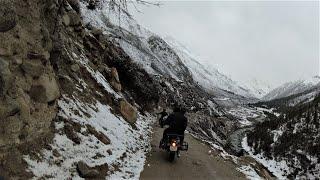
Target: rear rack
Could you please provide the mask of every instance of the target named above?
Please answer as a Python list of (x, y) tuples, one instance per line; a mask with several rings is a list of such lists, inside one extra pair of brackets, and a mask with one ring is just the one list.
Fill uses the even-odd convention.
[(167, 136), (173, 136), (180, 137), (184, 137), (184, 135), (174, 134), (167, 134)]

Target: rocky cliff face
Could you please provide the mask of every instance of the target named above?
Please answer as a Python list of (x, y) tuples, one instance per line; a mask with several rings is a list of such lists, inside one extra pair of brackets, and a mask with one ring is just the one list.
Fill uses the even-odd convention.
[(53, 33), (55, 24), (50, 18), (49, 13), (52, 17), (56, 16), (58, 6), (52, 1), (1, 1), (0, 36), (0, 99), (1, 97), (0, 106), (0, 137), (1, 151), (7, 151), (12, 148), (35, 139), (49, 133), (51, 121), (56, 117), (56, 99), (60, 97), (60, 92), (56, 77), (50, 61), (50, 56), (53, 46), (51, 34)]
[[(57, 156), (58, 150), (52, 148), (53, 138), (57, 136), (57, 127), (54, 122), (66, 123), (59, 133), (64, 134), (74, 143), (80, 144), (81, 140), (76, 133), (80, 125), (62, 116), (62, 104), (58, 105), (58, 98), (62, 95), (65, 99), (68, 95), (70, 101), (77, 98), (81, 102), (92, 104), (98, 101), (113, 107), (115, 114), (122, 115), (127, 120), (134, 124), (137, 119), (137, 110), (124, 98), (115, 97), (115, 91), (122, 91), (118, 71), (114, 68), (108, 67), (106, 61), (117, 57), (116, 48), (98, 31), (85, 28), (80, 16), (80, 7), (78, 1), (68, 0), (45, 1), (41, 0), (29, 1), (15, 1), (0, 1), (1, 12), (0, 25), (0, 135), (0, 175), (5, 177), (18, 178), (27, 178), (38, 174), (27, 169), (27, 165), (23, 156), (37, 153), (44, 148)], [(91, 125), (87, 125), (88, 134), (92, 135), (105, 145), (110, 144), (109, 138), (104, 134), (98, 131)], [(94, 174), (99, 177), (108, 171), (107, 164), (96, 168), (104, 172)], [(81, 168), (81, 176), (86, 177), (89, 168), (79, 162), (79, 166), (88, 168)], [(91, 116), (90, 112), (74, 110), (74, 113), (89, 117)], [(108, 57), (103, 53), (112, 54)], [(96, 73), (100, 76), (91, 76)], [(110, 83), (108, 86), (101, 83)], [(85, 59), (90, 61), (80, 61)], [(32, 155), (31, 159), (36, 157)]]
[(53, 49), (53, 39), (52, 35), (55, 31), (57, 14), (60, 7), (60, 2), (50, 1), (9, 1), (5, 0), (0, 2), (0, 88), (0, 174), (4, 175), (12, 173), (17, 174), (21, 173), (22, 167), (24, 164), (21, 157), (21, 153), (29, 149), (33, 149), (35, 144), (41, 145), (51, 137), (52, 133), (51, 124), (57, 113), (57, 105), (56, 101), (60, 96), (59, 84), (56, 79), (56, 75), (52, 66), (51, 59), (51, 53)]

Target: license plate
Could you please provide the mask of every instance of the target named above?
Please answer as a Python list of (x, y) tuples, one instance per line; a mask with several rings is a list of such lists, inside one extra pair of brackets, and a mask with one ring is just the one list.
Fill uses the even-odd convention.
[(170, 146), (170, 151), (177, 151), (177, 146)]

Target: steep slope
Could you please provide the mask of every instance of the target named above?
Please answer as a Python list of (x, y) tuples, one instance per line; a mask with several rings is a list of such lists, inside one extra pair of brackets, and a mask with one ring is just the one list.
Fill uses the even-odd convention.
[[(22, 1), (0, 1), (1, 6), (0, 29), (0, 129), (0, 179), (77, 179), (86, 178), (103, 179), (107, 177), (115, 179), (138, 178), (144, 164), (145, 154), (148, 150), (150, 126), (155, 119), (145, 109), (154, 108), (157, 101), (161, 85), (153, 80), (144, 70), (133, 63), (123, 50), (111, 42), (109, 38), (96, 29), (89, 29), (85, 27), (81, 18), (80, 2), (71, 0), (64, 0), (52, 1), (48, 0)], [(118, 69), (110, 65), (115, 62), (119, 63)]]
[[(199, 58), (195, 57), (187, 48), (172, 38), (167, 37), (165, 39), (169, 44), (178, 54), (181, 58), (184, 63), (189, 69), (192, 74), (193, 79), (203, 87), (209, 91), (213, 91), (218, 95), (217, 91), (225, 90), (225, 91), (232, 92), (239, 95), (249, 98), (253, 98), (254, 96), (249, 90), (242, 87), (236, 82), (220, 72), (216, 69), (208, 64), (205, 66), (198, 61)], [(225, 96), (227, 96), (225, 92)]]
[(106, 179), (138, 179), (150, 147), (151, 124), (156, 120), (152, 113), (159, 108), (172, 108), (175, 103), (184, 104), (188, 110), (189, 124), (188, 131), (225, 153), (222, 148), (227, 142), (227, 137), (240, 126), (237, 118), (230, 116), (218, 102), (228, 99), (232, 102), (243, 103), (249, 101), (246, 97), (218, 88), (216, 97), (206, 91), (194, 81), (191, 70), (177, 52), (173, 50), (167, 42), (136, 24), (124, 13), (120, 13), (122, 23), (126, 28), (117, 26), (119, 18), (117, 10), (108, 14), (104, 6), (96, 6), (95, 1), (59, 0), (42, 0), (26, 1), (14, 0), (0, 6), (5, 13), (0, 18), (0, 80), (0, 178), (24, 179), (28, 178), (41, 179)]
[(111, 11), (106, 7), (101, 10), (95, 11), (86, 10), (85, 20), (95, 26), (107, 30), (104, 32), (113, 37), (131, 58), (145, 68), (148, 73), (160, 75), (173, 78), (179, 81), (185, 81), (191, 83), (197, 82), (208, 91), (218, 97), (232, 97), (229, 99), (238, 99), (238, 101), (246, 101), (246, 99), (255, 99), (253, 94), (214, 68), (210, 67), (208, 68), (198, 62), (194, 56), (185, 48), (174, 40), (167, 38), (162, 38), (142, 27), (133, 19), (125, 13), (120, 13), (120, 17), (117, 17), (115, 13), (110, 13)]
[(320, 134), (319, 130), (320, 124), (320, 118), (319, 120), (320, 110), (319, 105), (320, 101), (320, 97), (319, 95), (311, 101), (307, 103), (297, 105), (286, 110), (282, 115), (278, 117), (270, 115), (270, 120), (259, 123), (247, 136), (243, 141), (244, 148), (250, 155), (263, 164), (279, 178), (282, 179), (316, 179), (320, 177), (320, 158), (319, 154), (320, 148)]
[(291, 95), (298, 94), (303, 92), (314, 87), (315, 86), (320, 83), (320, 77), (318, 76), (316, 76), (309, 79), (304, 80), (300, 80), (286, 83), (275, 89), (270, 92), (261, 99), (264, 101), (269, 101), (274, 99), (278, 99), (290, 96)]

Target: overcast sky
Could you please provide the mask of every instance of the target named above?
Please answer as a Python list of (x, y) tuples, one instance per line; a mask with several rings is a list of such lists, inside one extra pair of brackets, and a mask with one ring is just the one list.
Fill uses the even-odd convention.
[(200, 57), (199, 61), (205, 64), (209, 64), (214, 66), (235, 80), (242, 82), (255, 78), (267, 82), (274, 87), (286, 82), (303, 78), (308, 78), (319, 74), (319, 2), (315, 1), (303, 2), (277, 2), (273, 1), (265, 2), (251, 1), (233, 2), (229, 1), (225, 2), (213, 1), (162, 1), (162, 7), (149, 6), (139, 7), (140, 13), (133, 11), (132, 12), (138, 22), (152, 31), (163, 36), (169, 36), (174, 38)]

